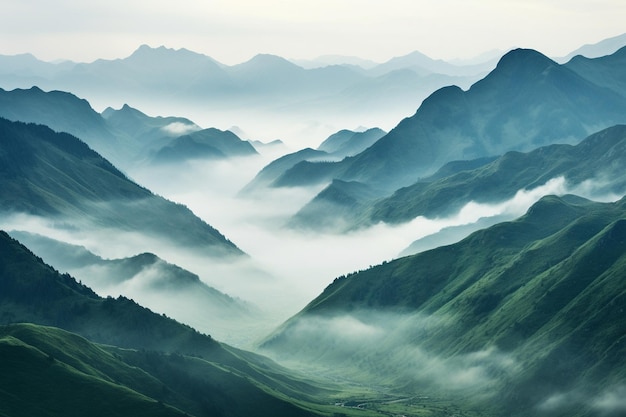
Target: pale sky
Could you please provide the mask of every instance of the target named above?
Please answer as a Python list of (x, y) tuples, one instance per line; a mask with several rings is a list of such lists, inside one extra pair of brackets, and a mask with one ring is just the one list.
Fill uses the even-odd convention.
[(80, 62), (90, 62), (98, 58), (112, 59), (127, 57), (141, 44), (187, 49), (208, 55), (225, 64), (236, 64), (247, 60), (258, 53), (269, 53), (296, 59), (308, 59), (327, 54), (352, 55), (380, 62), (418, 50), (435, 59), (469, 58), (494, 49), (506, 50), (512, 47), (534, 48), (549, 56), (562, 56), (583, 45), (597, 42), (626, 32), (626, 0), (317, 0), (53, 0), (0, 0), (0, 55), (11, 55), (29, 52), (44, 60), (68, 59)]

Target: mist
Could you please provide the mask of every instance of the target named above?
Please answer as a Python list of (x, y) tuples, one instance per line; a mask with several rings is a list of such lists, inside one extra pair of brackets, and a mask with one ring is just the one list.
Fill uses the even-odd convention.
[[(579, 192), (589, 195), (600, 189), (598, 181), (589, 181), (573, 188), (561, 176), (531, 190), (519, 190), (512, 199), (495, 204), (468, 203), (456, 214), (443, 218), (418, 217), (405, 224), (395, 225), (380, 223), (368, 228), (347, 233), (293, 230), (285, 227), (289, 219), (328, 184), (313, 187), (269, 188), (252, 196), (242, 197), (237, 194), (263, 167), (280, 155), (276, 150), (261, 155), (209, 161), (197, 159), (175, 164), (137, 164), (127, 170), (127, 175), (139, 184), (172, 201), (185, 205), (206, 222), (217, 229), (249, 256), (232, 259), (209, 256), (206, 252), (174, 243), (165, 236), (147, 235), (138, 231), (125, 231), (92, 223), (85, 223), (80, 218), (50, 219), (18, 214), (3, 217), (0, 226), (7, 231), (16, 230), (40, 234), (61, 241), (84, 247), (104, 259), (128, 258), (143, 252), (154, 253), (166, 262), (179, 266), (197, 275), (204, 283), (229, 296), (250, 304), (259, 312), (254, 319), (232, 320), (230, 335), (223, 341), (247, 348), (300, 310), (320, 293), (334, 278), (397, 258), (413, 242), (459, 226), (468, 226), (459, 229), (445, 243), (453, 243), (485, 224), (476, 222), (482, 219), (508, 220), (520, 216), (543, 195)], [(166, 312), (176, 319), (198, 326), (201, 331), (211, 334), (217, 323), (197, 318), (207, 313), (184, 303), (184, 297), (178, 300), (156, 295), (140, 284), (148, 278), (139, 275), (131, 284), (99, 288), (99, 295), (128, 296), (158, 312)], [(73, 274), (79, 279), (97, 275), (93, 270), (73, 270)], [(435, 239), (418, 248), (424, 250), (443, 244)], [(244, 335), (234, 335), (238, 327)], [(326, 137), (320, 136), (315, 147)]]
[[(498, 388), (518, 374), (520, 368), (514, 356), (500, 351), (494, 347), (464, 354), (453, 354), (428, 347), (428, 341), (432, 336), (444, 331), (457, 320), (454, 316), (430, 315), (405, 311), (375, 310), (358, 310), (346, 314), (329, 316), (308, 315), (286, 325), (278, 339), (268, 338), (261, 352), (293, 368), (324, 375), (332, 379), (347, 379), (371, 385), (371, 381), (377, 381), (381, 385), (390, 385), (398, 387), (411, 387), (410, 392), (423, 394), (444, 393), (456, 396), (470, 396), (474, 399), (485, 399), (497, 394)], [(281, 349), (282, 336), (286, 338), (288, 348)]]

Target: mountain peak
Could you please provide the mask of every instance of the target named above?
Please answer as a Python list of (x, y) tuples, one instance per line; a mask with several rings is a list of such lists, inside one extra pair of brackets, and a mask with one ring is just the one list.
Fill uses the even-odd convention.
[(535, 50), (518, 48), (510, 51), (503, 56), (498, 63), (494, 71), (502, 71), (508, 73), (512, 71), (518, 71), (519, 68), (523, 68), (527, 71), (540, 72), (551, 66), (557, 66), (557, 63), (546, 56)]

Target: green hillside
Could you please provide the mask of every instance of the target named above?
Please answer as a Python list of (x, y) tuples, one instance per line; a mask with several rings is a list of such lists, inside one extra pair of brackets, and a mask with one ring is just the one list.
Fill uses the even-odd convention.
[[(548, 196), (536, 203), (523, 217), (476, 232), (459, 243), (420, 253), (337, 279), (303, 310), (264, 342), (263, 348), (284, 360), (315, 362), (339, 373), (367, 380), (374, 378), (409, 393), (444, 393), (474, 405), (489, 405), (497, 413), (508, 415), (559, 415), (592, 416), (600, 413), (593, 400), (619, 389), (626, 372), (626, 366), (622, 359), (626, 353), (626, 317), (623, 313), (626, 295), (626, 200), (610, 203), (596, 203), (573, 196), (560, 197)], [(556, 396), (581, 390), (588, 401), (572, 400), (546, 412)]]
[[(128, 394), (136, 402), (147, 396), (153, 402), (160, 401), (195, 415), (212, 416), (216, 415), (247, 416), (251, 415), (266, 416), (282, 415), (305, 416), (316, 414), (310, 409), (324, 410), (326, 406), (318, 404), (319, 398), (327, 398), (333, 392), (295, 375), (264, 357), (232, 348), (171, 319), (153, 312), (124, 297), (103, 299), (68, 275), (59, 273), (46, 265), (26, 248), (2, 231), (0, 237), (0, 324), (8, 325), (0, 331), (3, 342), (9, 346), (19, 346), (15, 359), (0, 366), (19, 366), (18, 357), (44, 362), (54, 360), (61, 365), (50, 378), (57, 378), (70, 387), (86, 378), (96, 378), (92, 392), (99, 392), (101, 383), (113, 393), (120, 391), (135, 391)], [(30, 401), (34, 407), (39, 404), (24, 386), (13, 386), (5, 380), (0, 392), (11, 399), (14, 408)], [(37, 326), (16, 326), (20, 321), (58, 327), (83, 336), (78, 337), (56, 329), (41, 329)], [(30, 367), (22, 375), (24, 383), (37, 376)], [(59, 412), (67, 411), (67, 404), (59, 402)], [(23, 415), (12, 408), (9, 416)], [(58, 395), (68, 395), (60, 385)], [(125, 415), (134, 415), (131, 408), (122, 408), (128, 411)], [(91, 342), (101, 343), (107, 346), (94, 346)]]
[(474, 169), (469, 169), (430, 181), (421, 181), (397, 191), (391, 196), (372, 204), (360, 220), (369, 223), (379, 222), (396, 223), (408, 221), (420, 215), (428, 217), (440, 217), (453, 214), (470, 201), (485, 203), (497, 203), (513, 197), (518, 190), (536, 188), (557, 177), (564, 177), (568, 185), (573, 188), (582, 185), (585, 181), (589, 182), (589, 189), (599, 195), (605, 195), (611, 193), (623, 194), (626, 189), (626, 174), (622, 168), (626, 163), (626, 126), (618, 125), (593, 134), (577, 145), (553, 145), (542, 147), (527, 153), (510, 152), (488, 164)]
[(77, 228), (102, 227), (137, 232), (166, 239), (183, 246), (199, 248), (215, 255), (242, 255), (241, 251), (220, 233), (193, 214), (188, 208), (155, 195), (131, 181), (111, 164), (77, 138), (65, 133), (57, 133), (45, 126), (0, 120), (0, 211), (7, 213), (24, 213), (53, 218)]
[(0, 326), (0, 415), (7, 416), (35, 415), (40, 416), (184, 416), (183, 412), (130, 388), (136, 386), (154, 394), (160, 393), (162, 383), (139, 369), (126, 364), (101, 348), (77, 336), (58, 329), (27, 324)]

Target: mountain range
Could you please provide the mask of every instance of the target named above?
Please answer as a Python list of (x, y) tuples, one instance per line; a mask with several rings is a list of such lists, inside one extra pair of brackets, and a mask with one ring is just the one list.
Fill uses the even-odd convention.
[[(495, 156), (511, 150), (526, 151), (552, 143), (573, 143), (602, 128), (625, 122), (626, 99), (619, 85), (613, 85), (613, 89), (596, 85), (565, 65), (560, 65), (536, 51), (519, 49), (507, 53), (489, 75), (475, 84), (466, 92), (455, 86), (446, 87), (436, 91), (425, 100), (414, 115), (403, 120), (386, 135), (360, 154), (336, 163), (302, 163), (290, 173), (295, 178), (307, 178), (308, 183), (327, 181), (334, 178), (346, 181), (358, 181), (392, 191), (433, 173), (445, 163), (456, 160)], [(626, 53), (624, 47), (614, 55), (619, 58)], [(605, 62), (599, 61), (598, 68), (605, 67)]]
[[(265, 166), (234, 200), (229, 188), (226, 208), (239, 222), (254, 253), (272, 252), (258, 263), (184, 205), (171, 202), (134, 182), (125, 171), (140, 166), (154, 175), (180, 170), (199, 184), (204, 204), (219, 204), (200, 173), (228, 165), (240, 176), (266, 147), (239, 139), (237, 132), (203, 127), (184, 117), (152, 117), (128, 104), (98, 112), (74, 94), (81, 89), (129, 104), (124, 95), (188, 104), (209, 115), (212, 106), (266, 116), (258, 109), (296, 113), (309, 107), (330, 114), (355, 99), (355, 112), (404, 100), (381, 92), (397, 89), (417, 100), (415, 80), (457, 77), (452, 66), (415, 53), (380, 66), (337, 65), (306, 69), (279, 57), (264, 54), (232, 67), (191, 51), (142, 47), (128, 58), (87, 64), (43, 64), (28, 56), (7, 58), (0, 77), (15, 82), (42, 81), (41, 88), (0, 90), (0, 215), (0, 237), (0, 369), (0, 415), (60, 415), (333, 416), (430, 415), (574, 417), (617, 416), (624, 414), (626, 334), (624, 274), (626, 270), (626, 153), (626, 47), (596, 59), (576, 56), (562, 65), (534, 50), (516, 49), (505, 54), (490, 73), (470, 87), (448, 86), (436, 91), (388, 133), (380, 129), (337, 131), (318, 146), (287, 154)], [(396, 235), (422, 232), (399, 227), (421, 215), (442, 220), (470, 204), (494, 205), (558, 180), (560, 195), (544, 195), (515, 220), (507, 212), (446, 230), (458, 239), (440, 233), (416, 243), (417, 252), (338, 277), (302, 309), (264, 338), (253, 354), (217, 341), (229, 331), (248, 336), (266, 325), (263, 312), (206, 284), (205, 280), (236, 288), (239, 266), (252, 276), (242, 291), (268, 293), (269, 304), (285, 301), (286, 287), (312, 284), (306, 266), (289, 270), (289, 278), (274, 279), (254, 265), (299, 262), (291, 245), (302, 245), (314, 263), (344, 262), (344, 245), (364, 261), (363, 244), (378, 255)], [(293, 230), (278, 230), (275, 221), (264, 222), (265, 201), (241, 201), (250, 192), (257, 198), (282, 197), (271, 209), (291, 216), (302, 191), (315, 191), (328, 186), (287, 222)], [(66, 83), (70, 92), (44, 91), (47, 82)], [(594, 46), (596, 52), (613, 46), (619, 39)], [(185, 184), (176, 184), (176, 195), (186, 194)], [(322, 242), (324, 252), (311, 249)]]
[(387, 133), (377, 127), (360, 132), (344, 129), (329, 136), (315, 149), (307, 148), (281, 156), (267, 165), (241, 190), (242, 194), (261, 192), (267, 187), (276, 187), (298, 185), (299, 181), (290, 174), (293, 170), (298, 170), (298, 165), (308, 162), (319, 162), (336, 161), (359, 153), (366, 149)]
[(199, 331), (210, 332), (220, 340), (227, 340), (232, 333), (232, 327), (236, 324), (243, 328), (255, 317), (263, 315), (259, 308), (219, 291), (203, 282), (197, 274), (170, 263), (151, 253), (141, 253), (131, 257), (119, 259), (104, 259), (83, 247), (66, 243), (41, 235), (15, 230), (11, 230), (9, 235), (25, 244), (48, 264), (60, 271), (67, 272), (102, 296), (116, 296), (123, 295), (133, 299), (142, 305), (156, 311), (160, 311), (181, 322), (189, 324)]
[(99, 153), (124, 170), (139, 163), (147, 161), (174, 159), (181, 162), (191, 158), (216, 158), (221, 159), (237, 156), (257, 154), (255, 149), (248, 143), (229, 131), (223, 131), (213, 128), (203, 129), (188, 118), (170, 116), (166, 117), (159, 116), (153, 117), (125, 104), (118, 110), (109, 107), (100, 114), (91, 107), (90, 103), (70, 93), (59, 91), (45, 92), (36, 86), (26, 90), (18, 89), (7, 91), (0, 89), (0, 116), (10, 120), (41, 124), (45, 125), (59, 132), (66, 132), (78, 137)]
[[(445, 165), (432, 176), (423, 179), (410, 186), (399, 189), (390, 196), (381, 198), (370, 192), (362, 191), (365, 186), (359, 183), (348, 186), (337, 179), (296, 214), (292, 220), (292, 224), (307, 228), (326, 223), (336, 228), (339, 223), (345, 228), (351, 229), (370, 226), (379, 222), (394, 224), (407, 222), (419, 216), (431, 218), (444, 218), (456, 214), (470, 202), (482, 204), (499, 204), (514, 197), (521, 190), (531, 190), (562, 177), (567, 188), (597, 198), (604, 198), (626, 193), (626, 180), (621, 168), (626, 162), (626, 125), (617, 125), (593, 134), (576, 145), (558, 144), (541, 147), (526, 153), (511, 151), (494, 160), (490, 158), (451, 163)], [(353, 203), (357, 201), (361, 203), (357, 206)]]
[[(626, 372), (623, 361), (625, 321), (622, 308), (626, 295), (623, 279), (626, 263), (626, 201), (597, 203), (574, 196), (547, 196), (531, 207), (523, 217), (476, 232), (460, 242), (389, 262), (367, 270), (339, 277), (301, 311), (264, 342), (266, 351), (283, 360), (304, 360), (324, 366), (335, 374), (378, 381), (425, 395), (446, 392), (472, 404), (491, 404), (494, 415), (553, 415), (589, 416), (602, 414), (594, 400), (619, 389)], [(565, 395), (568, 400), (552, 404), (559, 395)], [(604, 411), (616, 416), (617, 409)]]
[[(143, 44), (127, 58), (112, 60), (98, 60), (91, 63), (71, 63), (55, 64), (38, 61), (32, 57), (16, 56), (0, 56), (0, 75), (0, 86), (6, 89), (27, 89), (35, 85), (45, 90), (70, 91), (77, 96), (85, 98), (97, 108), (116, 107), (129, 103), (134, 107), (158, 114), (185, 113), (206, 125), (227, 126), (240, 122), (241, 114), (248, 119), (280, 116), (285, 124), (318, 123), (339, 123), (341, 119), (349, 116), (358, 123), (364, 121), (364, 115), (378, 115), (373, 120), (373, 125), (396, 120), (414, 109), (424, 97), (436, 89), (452, 83), (467, 87), (486, 73), (492, 64), (466, 68), (449, 64), (429, 66), (424, 63), (437, 61), (425, 59), (418, 63), (411, 57), (367, 70), (352, 66), (336, 65), (305, 69), (279, 56), (264, 54), (257, 55), (246, 62), (230, 66), (222, 64), (207, 56), (184, 49), (153, 48)], [(452, 73), (434, 73), (430, 70), (452, 71)], [(250, 126), (253, 120), (243, 120)]]

